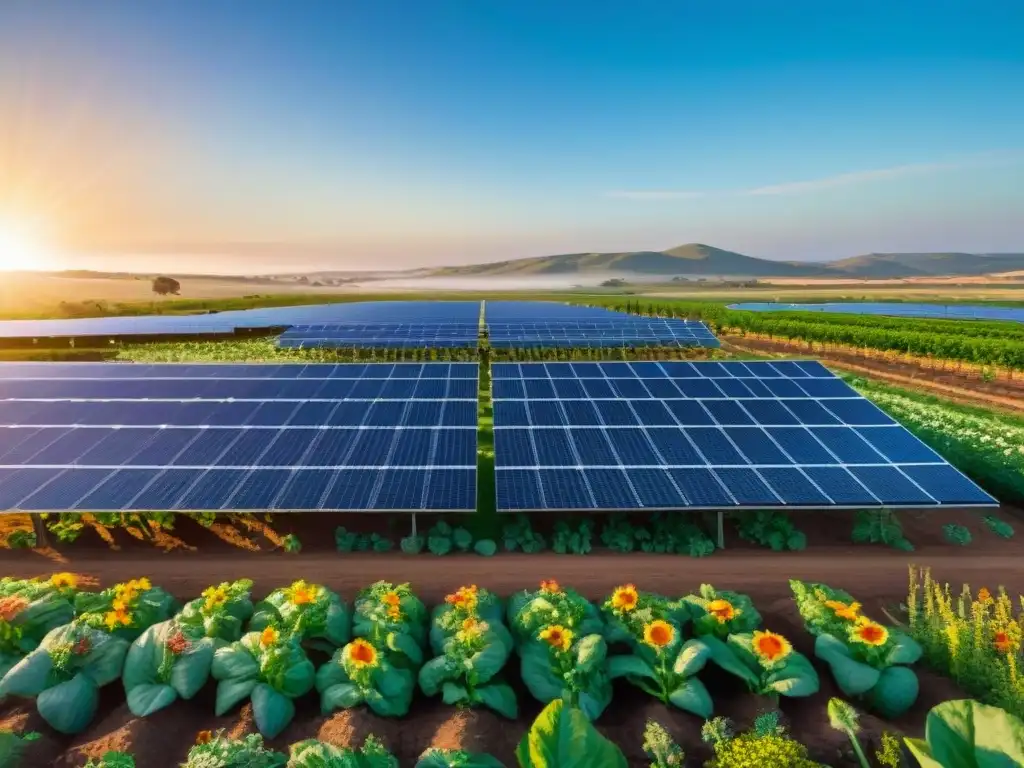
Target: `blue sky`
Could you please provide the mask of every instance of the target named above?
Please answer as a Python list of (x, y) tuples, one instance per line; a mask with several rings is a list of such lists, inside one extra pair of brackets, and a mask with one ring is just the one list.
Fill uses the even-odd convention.
[(1017, 0), (970, 2), (661, 2), (402, 0), (388, 3), (195, 0), (149, 3), (6, 0), (0, 6), (0, 214), (44, 220), (48, 233), (91, 265), (111, 251), (215, 252), (221, 269), (240, 271), (279, 260), (283, 248), (318, 266), (353, 268), (475, 262), (559, 252), (664, 248), (694, 240), (769, 258), (822, 259), (875, 251), (1024, 251), (1024, 5)]

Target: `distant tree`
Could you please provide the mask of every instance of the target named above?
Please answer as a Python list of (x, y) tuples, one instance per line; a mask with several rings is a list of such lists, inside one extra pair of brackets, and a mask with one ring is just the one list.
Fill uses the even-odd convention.
[(311, 285), (314, 287), (319, 287), (323, 285), (320, 281), (313, 281)]
[(307, 276), (301, 276), (297, 278), (297, 282), (299, 283), (308, 284), (309, 280)]
[(178, 295), (181, 287), (179, 281), (167, 276), (158, 276), (152, 280), (152, 288), (153, 292), (161, 296), (171, 294)]

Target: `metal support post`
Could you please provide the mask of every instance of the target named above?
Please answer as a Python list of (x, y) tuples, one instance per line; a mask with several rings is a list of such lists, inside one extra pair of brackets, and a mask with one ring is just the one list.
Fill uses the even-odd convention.
[(724, 512), (720, 509), (717, 513), (718, 543), (718, 549), (724, 549)]

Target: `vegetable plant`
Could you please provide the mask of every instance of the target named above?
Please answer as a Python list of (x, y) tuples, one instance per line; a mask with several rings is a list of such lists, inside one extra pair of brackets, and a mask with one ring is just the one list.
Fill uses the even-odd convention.
[(752, 692), (776, 698), (780, 696), (793, 697), (806, 697), (818, 692), (820, 685), (818, 675), (810, 661), (803, 655), (793, 649), (791, 643), (783, 636), (770, 631), (769, 630), (730, 634), (725, 642), (712, 635), (701, 638), (708, 650), (709, 656), (718, 666), (743, 680)]
[(737, 523), (737, 529), (742, 540), (768, 547), (774, 551), (792, 550), (797, 551), (806, 549), (806, 536), (794, 526), (788, 514), (784, 512), (771, 510), (761, 510), (741, 513)]
[(917, 675), (908, 667), (922, 656), (922, 647), (907, 634), (881, 625), (861, 613), (861, 607), (848, 593), (820, 584), (809, 584), (792, 579), (790, 583), (800, 613), (809, 632), (815, 636), (815, 655), (829, 665), (837, 685), (846, 696), (860, 698), (873, 709), (888, 718), (896, 717), (909, 709), (917, 699), (919, 686)]
[(192, 635), (207, 637), (232, 642), (241, 638), (244, 623), (250, 619), (253, 613), (253, 605), (251, 599), (252, 580), (244, 579), (231, 582), (224, 582), (216, 586), (209, 587), (203, 591), (200, 597), (186, 603), (174, 620)]
[(426, 751), (415, 764), (414, 768), (505, 768), (504, 764), (496, 758), (486, 753), (472, 753), (461, 750), (442, 749), (434, 748)]
[(294, 636), (309, 647), (330, 652), (345, 644), (351, 636), (350, 625), (351, 620), (348, 607), (336, 593), (321, 585), (299, 580), (287, 587), (276, 589), (255, 606), (249, 628), (256, 632), (272, 626), (277, 628), (285, 634)]
[(435, 608), (431, 622), (430, 644), (437, 656), (426, 663), (419, 671), (419, 684), (425, 695), (432, 696), (442, 693), (445, 704), (460, 706), (484, 705), (511, 719), (517, 716), (516, 696), (510, 686), (496, 679), (513, 652), (514, 642), (511, 633), (503, 626), (503, 608), (499, 599), (490, 592), (471, 585), (446, 596), (444, 604)]
[(950, 765), (959, 768), (987, 768), (991, 766), (1018, 766), (1024, 764), (1024, 721), (1000, 709), (968, 699), (943, 702), (929, 710), (924, 739), (905, 738), (905, 744), (923, 768), (943, 768)]
[(655, 721), (648, 718), (645, 726), (643, 743), (642, 747), (646, 755), (653, 760), (649, 768), (681, 768), (685, 763), (685, 752), (672, 738), (665, 728)]
[(714, 751), (714, 758), (705, 764), (706, 768), (746, 768), (750, 766), (785, 766), (789, 768), (826, 768), (809, 758), (807, 748), (802, 744), (789, 737), (785, 730), (778, 725), (777, 713), (771, 713), (772, 717), (760, 720), (757, 727), (745, 733), (733, 735), (729, 723), (720, 717), (706, 724), (702, 731), (703, 739), (711, 743)]
[(552, 538), (552, 550), (558, 554), (575, 554), (582, 555), (591, 552), (594, 524), (592, 520), (584, 519), (575, 524), (565, 520), (556, 521)]
[(145, 717), (170, 705), (179, 698), (187, 700), (195, 696), (208, 679), (218, 642), (212, 638), (190, 634), (174, 619), (151, 626), (133, 642), (128, 652), (122, 677), (129, 709), (138, 717)]
[(108, 751), (98, 760), (90, 759), (82, 768), (135, 768), (136, 764), (134, 758), (130, 755), (124, 752), (118, 751)]
[(513, 552), (519, 550), (525, 553), (537, 553), (545, 550), (546, 544), (544, 537), (539, 533), (533, 530), (529, 517), (521, 513), (515, 516), (513, 520), (503, 526), (502, 537), (505, 552)]
[(386, 748), (381, 741), (371, 734), (367, 736), (361, 748), (340, 747), (325, 743), (315, 739), (310, 739), (291, 745), (287, 768), (399, 768), (398, 760)]
[(251, 698), (254, 720), (259, 731), (269, 738), (276, 737), (288, 724), (296, 714), (293, 700), (313, 689), (316, 671), (301, 648), (299, 635), (289, 634), (272, 626), (268, 626), (261, 631), (249, 632), (239, 640), (216, 650), (210, 672), (218, 684), (216, 698), (216, 715), (223, 715), (246, 698)]
[(118, 584), (99, 593), (79, 592), (75, 597), (75, 608), (79, 621), (95, 629), (104, 629), (112, 635), (130, 642), (137, 638), (148, 627), (168, 619), (173, 615), (177, 607), (177, 602), (172, 596), (161, 588), (152, 586), (148, 578), (142, 578)]
[(52, 630), (45, 636), (39, 646), (9, 670), (0, 683), (0, 697), (10, 695), (36, 699), (37, 711), (50, 726), (62, 733), (71, 734), (83, 731), (92, 719), (97, 709), (100, 688), (120, 678), (129, 642), (109, 632), (94, 628), (80, 619)]
[(730, 633), (750, 632), (761, 626), (762, 618), (748, 595), (731, 591), (717, 590), (710, 584), (702, 584), (698, 592), (684, 597), (683, 603), (693, 624), (693, 633), (699, 637), (711, 635), (724, 640)]
[(618, 747), (598, 733), (586, 715), (561, 699), (554, 699), (543, 709), (519, 744), (516, 753), (519, 768), (627, 768), (626, 759)]
[(0, 579), (0, 679), (28, 653), (35, 649), (46, 635), (55, 628), (71, 621), (74, 616), (74, 597), (77, 591), (78, 577), (70, 573), (57, 573), (46, 580), (30, 579), (26, 580), (7, 578)]
[(855, 517), (852, 539), (856, 543), (881, 543), (902, 551), (914, 551), (914, 545), (904, 537), (902, 525), (895, 513), (889, 510), (860, 510)]
[(40, 739), (41, 734), (37, 732), (16, 733), (9, 730), (0, 730), (0, 767), (5, 768), (16, 768), (22, 764), (24, 754), (29, 744)]
[(428, 550), (435, 555), (442, 556), (454, 551), (465, 553), (472, 549), (473, 539), (472, 534), (464, 527), (453, 527), (445, 521), (439, 521), (429, 530), (426, 542)]
[(225, 736), (223, 730), (213, 733), (206, 731), (200, 732), (195, 745), (190, 749), (186, 761), (180, 768), (284, 768), (286, 760), (284, 755), (265, 748), (263, 738), (260, 734), (250, 734), (238, 740)]
[(698, 639), (684, 640), (681, 629), (689, 617), (682, 601), (672, 602), (661, 596), (637, 590), (632, 584), (617, 587), (602, 606), (609, 620), (609, 636), (627, 640), (633, 653), (611, 657), (608, 662), (609, 675), (613, 678), (622, 677), (663, 702), (705, 718), (710, 717), (713, 707), (711, 698), (703, 684), (695, 676), (704, 666), (710, 654), (707, 646)]

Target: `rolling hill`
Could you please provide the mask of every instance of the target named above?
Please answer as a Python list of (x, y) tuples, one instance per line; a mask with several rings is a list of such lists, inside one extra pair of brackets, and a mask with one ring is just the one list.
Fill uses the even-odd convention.
[(1024, 269), (1024, 253), (997, 254), (941, 253), (873, 253), (830, 262), (799, 262), (762, 259), (702, 244), (687, 244), (662, 251), (641, 251), (614, 253), (574, 253), (443, 268), (430, 271), (429, 276), (509, 276), (611, 273), (617, 274), (743, 277), (787, 277), (886, 278), (993, 274)]

